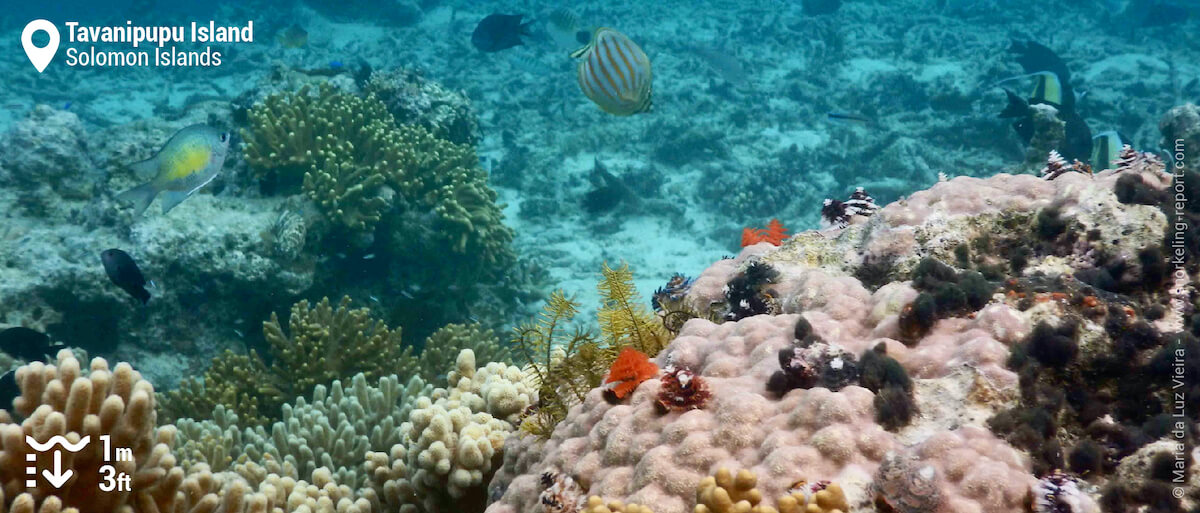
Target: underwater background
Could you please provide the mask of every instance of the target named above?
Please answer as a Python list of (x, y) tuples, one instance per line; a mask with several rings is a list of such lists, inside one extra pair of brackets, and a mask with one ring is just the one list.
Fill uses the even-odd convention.
[[(1188, 0), (802, 0), (615, 2), (391, 0), (5, 2), (0, 25), (0, 373), (0, 512), (592, 512), (1199, 512), (1200, 316), (1196, 316), (1200, 213), (1200, 5)], [(196, 59), (218, 53), (220, 65), (73, 65), (67, 49), (129, 53), (128, 43), (68, 41), (67, 21), (84, 26), (187, 26), (211, 21), (253, 41), (168, 44)], [(116, 468), (132, 477), (132, 491), (96, 492), (107, 458), (95, 445), (74, 458), (66, 485), (26, 480), (24, 461), (58, 465), (24, 447), (22, 437), (110, 435), (135, 455)], [(39, 17), (56, 24), (63, 40), (44, 72), (31, 65), (20, 36)]]

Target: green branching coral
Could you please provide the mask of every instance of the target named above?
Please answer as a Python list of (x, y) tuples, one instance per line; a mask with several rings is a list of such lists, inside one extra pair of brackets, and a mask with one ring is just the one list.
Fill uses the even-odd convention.
[(160, 419), (167, 423), (180, 418), (209, 419), (218, 407), (227, 408), (229, 412), (252, 424), (261, 424), (277, 416), (283, 397), (272, 380), (267, 379), (269, 373), (262, 359), (252, 351), (249, 355), (239, 354), (227, 350), (213, 359), (210, 368), (201, 376), (183, 381), (177, 389), (167, 392), (158, 403)]
[(374, 132), (367, 128), (379, 122), (391, 123), (391, 117), (382, 103), (339, 92), (327, 84), (321, 84), (316, 92), (306, 85), (297, 92), (276, 94), (266, 98), (263, 104), (248, 111), (249, 128), (241, 130), (244, 157), (259, 176), (275, 173), (282, 174), (281, 179), (298, 183), (317, 161), (319, 151), (342, 142), (356, 143), (364, 136)]
[(416, 375), (417, 362), (412, 346), (403, 344), (399, 328), (389, 329), (383, 322), (371, 319), (367, 308), (350, 309), (350, 297), (344, 297), (335, 308), (327, 298), (312, 306), (306, 301), (297, 302), (292, 308), (286, 334), (277, 316), (273, 313), (270, 320), (263, 323), (263, 332), (274, 358), (271, 370), (284, 397), (306, 396), (318, 385), (329, 384), (335, 380), (362, 372), (370, 381), (394, 373), (405, 376)]
[(277, 315), (273, 313), (270, 320), (263, 323), (263, 333), (270, 347), (271, 365), (267, 366), (254, 350), (246, 356), (228, 351), (213, 359), (211, 367), (202, 377), (185, 380), (178, 389), (167, 393), (161, 404), (160, 414), (167, 420), (182, 418), (209, 419), (220, 404), (248, 425), (264, 425), (281, 418), (284, 402), (291, 398), (307, 396), (319, 385), (328, 385), (336, 380), (360, 373), (372, 380), (393, 374), (410, 377), (418, 374), (418, 360), (412, 346), (402, 342), (399, 329), (389, 329), (383, 322), (371, 319), (367, 308), (350, 309), (350, 298), (344, 297), (335, 308), (327, 298), (312, 306), (306, 301), (297, 302), (292, 308), (286, 332)]
[[(502, 224), (502, 210), (472, 147), (438, 138), (421, 125), (397, 125), (385, 106), (373, 94), (363, 98), (322, 85), (314, 94), (307, 86), (296, 92), (273, 95), (260, 106), (249, 110), (250, 129), (244, 130), (246, 160), (262, 175), (275, 174), (285, 183), (303, 176), (303, 190), (319, 207), (329, 220), (359, 233), (371, 232), (397, 202), (392, 229), (401, 231), (397, 238), (410, 238), (422, 228), (436, 239), (421, 242), (436, 247), (447, 247), (456, 254), (473, 256), (472, 261), (497, 269), (509, 267), (515, 259), (510, 247), (513, 235), (511, 229)], [(433, 225), (421, 216), (404, 216), (408, 213), (434, 213)]]

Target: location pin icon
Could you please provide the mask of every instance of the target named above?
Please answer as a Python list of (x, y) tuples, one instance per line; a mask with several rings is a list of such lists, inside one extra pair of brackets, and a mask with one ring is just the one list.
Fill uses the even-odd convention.
[[(28, 57), (39, 73), (43, 72), (56, 54), (60, 41), (60, 36), (55, 24), (42, 18), (29, 22), (25, 27), (22, 34), (22, 44)], [(45, 31), (49, 36), (49, 43), (44, 47), (39, 48), (33, 44), (32, 37), (38, 31)]]

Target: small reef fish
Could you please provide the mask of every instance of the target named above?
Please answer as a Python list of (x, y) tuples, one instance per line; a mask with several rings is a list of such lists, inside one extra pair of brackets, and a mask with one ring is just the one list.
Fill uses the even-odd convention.
[(577, 66), (577, 81), (584, 94), (605, 112), (619, 116), (626, 116), (650, 111), (652, 106), (652, 70), (650, 61), (640, 47), (624, 35), (610, 28), (601, 27), (595, 31), (589, 43), (571, 54), (572, 58), (581, 59)]
[(871, 125), (875, 123), (872, 119), (862, 115), (835, 111), (827, 113), (827, 119), (835, 122), (846, 123), (851, 123), (863, 125)]
[(564, 8), (558, 8), (548, 16), (547, 31), (551, 39), (561, 48), (571, 50), (587, 44), (591, 37), (591, 31), (582, 30), (578, 16), (573, 12)]
[(136, 215), (141, 215), (161, 190), (166, 192), (162, 207), (164, 214), (186, 199), (197, 190), (211, 182), (219, 174), (224, 162), (230, 141), (230, 134), (202, 124), (197, 124), (182, 129), (173, 136), (153, 158), (130, 165), (138, 176), (154, 176), (149, 182), (118, 194), (116, 199), (133, 203)]
[(531, 36), (530, 27), (533, 21), (522, 23), (523, 15), (490, 14), (477, 25), (472, 34), (471, 41), (474, 47), (482, 52), (489, 53), (496, 52), (524, 44), (520, 36)]
[(280, 45), (285, 48), (301, 48), (307, 46), (308, 36), (308, 32), (297, 24), (293, 24), (279, 31), (276, 38)]
[[(21, 327), (15, 327), (0, 331), (0, 349), (11, 356), (31, 362), (33, 361), (46, 362), (48, 358), (67, 346), (62, 344), (52, 343), (47, 335), (32, 329)], [(12, 410), (12, 402), (22, 393), (15, 378), (16, 369), (0, 374), (0, 409)]]
[(109, 249), (101, 252), (101, 260), (107, 275), (112, 282), (143, 304), (147, 304), (151, 296), (145, 286), (147, 282), (135, 261), (125, 252), (119, 249)]
[(13, 357), (29, 361), (36, 360), (43, 361), (47, 355), (52, 355), (66, 346), (59, 344), (52, 344), (49, 337), (43, 333), (26, 327), (13, 327), (0, 331), (0, 350)]

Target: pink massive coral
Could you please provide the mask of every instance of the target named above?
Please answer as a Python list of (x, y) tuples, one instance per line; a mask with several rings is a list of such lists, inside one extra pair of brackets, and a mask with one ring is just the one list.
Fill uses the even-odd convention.
[[(563, 473), (574, 478), (587, 495), (647, 505), (658, 513), (692, 512), (697, 482), (722, 467), (748, 469), (758, 476), (757, 486), (768, 504), (799, 480), (839, 482), (854, 511), (873, 511), (877, 498), (894, 505), (910, 504), (923, 513), (1007, 513), (1027, 509), (1037, 481), (1028, 457), (987, 430), (987, 419), (1017, 401), (1017, 375), (1004, 365), (1012, 347), (1026, 337), (1035, 323), (1057, 314), (1053, 303), (1020, 309), (999, 289), (982, 308), (936, 317), (918, 339), (902, 341), (899, 316), (919, 296), (908, 276), (923, 257), (954, 263), (956, 248), (982, 237), (1005, 237), (1018, 244), (1039, 211), (1052, 206), (1075, 229), (1097, 234), (1088, 243), (1031, 259), (1016, 278), (1068, 273), (1092, 265), (1096, 251), (1133, 258), (1139, 249), (1162, 241), (1165, 218), (1155, 206), (1122, 204), (1114, 195), (1115, 170), (1093, 174), (1067, 173), (1050, 182), (1033, 176), (998, 175), (989, 179), (955, 178), (887, 206), (865, 222), (831, 229), (797, 233), (778, 248), (763, 244), (746, 247), (737, 258), (719, 261), (700, 274), (677, 308), (718, 320), (729, 306), (726, 285), (753, 262), (779, 273), (769, 286), (774, 315), (758, 315), (720, 324), (701, 319), (690, 320), (657, 359), (658, 366), (690, 369), (706, 382), (713, 395), (702, 409), (661, 414), (653, 407), (662, 386), (661, 378), (648, 380), (633, 393), (628, 404), (605, 404), (598, 388), (570, 412), (548, 441), (515, 437), (507, 441), (504, 464), (489, 488), (494, 500), (487, 513), (537, 513), (542, 472)], [(884, 429), (875, 417), (879, 402), (872, 391), (852, 384), (835, 392), (821, 387), (789, 390), (781, 396), (766, 389), (767, 380), (780, 369), (779, 350), (791, 347), (800, 314), (811, 324), (813, 336), (856, 357), (882, 344), (911, 378), (916, 417), (893, 432)], [(894, 264), (871, 289), (856, 278), (867, 263), (887, 259)], [(1149, 188), (1162, 189), (1167, 180), (1159, 171), (1135, 170)]]

